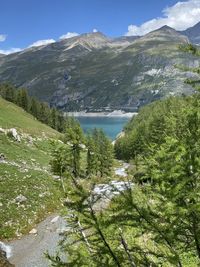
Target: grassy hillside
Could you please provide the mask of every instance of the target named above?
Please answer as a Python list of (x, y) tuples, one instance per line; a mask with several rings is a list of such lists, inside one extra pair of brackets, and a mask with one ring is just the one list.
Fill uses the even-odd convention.
[[(33, 228), (35, 223), (44, 218), (48, 213), (53, 211), (59, 207), (61, 196), (60, 183), (53, 179), (49, 169), (50, 153), (51, 146), (50, 139), (60, 137), (59, 133), (34, 119), (31, 115), (15, 105), (0, 98), (0, 128), (6, 129), (15, 128), (21, 139), (21, 142), (16, 141), (9, 135), (0, 130), (0, 208), (1, 212), (0, 221), (0, 239), (7, 239), (19, 236)], [(24, 201), (17, 200), (20, 195), (24, 197)]]
[(26, 112), (21, 108), (17, 106), (12, 103), (5, 100), (0, 97), (0, 127), (5, 128), (15, 128), (20, 130), (20, 129), (25, 133), (33, 135), (37, 135), (37, 136), (42, 134), (42, 131), (46, 136), (51, 137), (55, 137), (59, 134), (56, 131), (46, 125), (41, 123), (38, 121), (31, 115)]

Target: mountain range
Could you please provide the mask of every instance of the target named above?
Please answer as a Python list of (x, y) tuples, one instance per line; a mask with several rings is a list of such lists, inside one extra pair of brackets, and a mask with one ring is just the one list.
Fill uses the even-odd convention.
[(191, 42), (200, 46), (200, 22), (193, 27), (185, 31), (179, 32), (167, 26), (160, 28), (141, 37), (137, 36), (110, 38), (99, 32), (84, 34), (43, 46), (29, 48), (19, 52), (5, 56), (0, 55), (0, 82), (10, 82), (19, 87), (26, 87), (30, 94), (59, 108), (66, 111), (78, 111), (83, 110), (92, 111), (96, 111), (120, 109), (127, 111), (136, 111), (139, 107), (158, 99), (171, 95), (184, 94), (189, 94), (193, 91), (190, 86), (184, 83), (184, 80), (195, 75), (189, 71), (185, 72), (180, 70), (174, 65), (186, 65), (190, 67), (195, 67), (199, 66), (199, 59), (192, 55), (180, 51), (178, 47), (181, 44), (186, 44)]

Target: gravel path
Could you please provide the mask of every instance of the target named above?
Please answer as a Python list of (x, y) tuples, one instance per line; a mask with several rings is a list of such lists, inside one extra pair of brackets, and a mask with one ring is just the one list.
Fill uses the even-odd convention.
[[(14, 240), (10, 242), (4, 244), (7, 248), (7, 256), (9, 256), (9, 261), (17, 267), (49, 267), (49, 261), (45, 258), (44, 254), (47, 250), (51, 254), (55, 255), (57, 248), (58, 241), (62, 238), (59, 233), (63, 231), (66, 227), (66, 223), (64, 219), (56, 214), (48, 216), (45, 220), (38, 224), (36, 228), (32, 232), (34, 233), (23, 236), (21, 239)], [(109, 184), (100, 184), (96, 186), (93, 193), (98, 196), (99, 195), (105, 196), (105, 202), (102, 198), (100, 207), (96, 210), (100, 209), (105, 208), (107, 202), (111, 198), (116, 194), (127, 189), (127, 186), (131, 186), (127, 182), (113, 181)], [(122, 177), (126, 177), (127, 175), (126, 171), (129, 166), (127, 163), (123, 163), (122, 168), (115, 168), (115, 174)]]
[(64, 219), (57, 215), (51, 215), (43, 221), (37, 225), (36, 230), (37, 228), (37, 234), (29, 234), (24, 236), (19, 240), (14, 240), (7, 244), (11, 246), (11, 250), (12, 256), (8, 259), (12, 263), (17, 267), (45, 267), (49, 266), (48, 261), (43, 254), (47, 251), (51, 254), (55, 254), (58, 242), (60, 239), (59, 232), (64, 228), (65, 224)]

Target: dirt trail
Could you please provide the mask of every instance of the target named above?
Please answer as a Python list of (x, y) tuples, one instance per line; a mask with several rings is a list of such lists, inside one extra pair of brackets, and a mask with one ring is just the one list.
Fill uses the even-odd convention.
[(12, 263), (17, 267), (45, 267), (49, 266), (49, 261), (45, 258), (44, 254), (47, 250), (51, 254), (55, 254), (58, 242), (60, 239), (59, 232), (64, 228), (65, 224), (64, 219), (59, 216), (54, 214), (48, 217), (43, 221), (37, 225), (36, 230), (37, 228), (37, 234), (29, 234), (24, 236), (19, 240), (15, 240), (8, 243), (11, 247), (11, 251), (12, 255), (8, 260)]
[[(36, 226), (36, 234), (29, 234), (22, 237), (21, 239), (17, 239), (4, 244), (9, 246), (6, 248), (9, 252), (9, 261), (17, 267), (49, 267), (49, 261), (45, 258), (44, 253), (48, 251), (50, 254), (54, 255), (57, 249), (58, 241), (61, 240), (61, 236), (58, 234), (66, 228), (66, 223), (64, 219), (56, 214), (50, 216)], [(94, 192), (97, 195), (101, 195), (110, 196), (106, 200), (117, 194), (121, 191), (126, 190), (127, 186), (131, 186), (124, 182), (117, 181), (113, 181), (109, 184), (102, 184), (95, 187)], [(121, 167), (115, 169), (115, 174), (122, 177), (127, 177), (127, 169), (130, 165), (124, 162)], [(100, 204), (101, 208), (106, 206), (106, 202), (102, 199)], [(113, 192), (113, 188), (116, 188), (116, 192)]]

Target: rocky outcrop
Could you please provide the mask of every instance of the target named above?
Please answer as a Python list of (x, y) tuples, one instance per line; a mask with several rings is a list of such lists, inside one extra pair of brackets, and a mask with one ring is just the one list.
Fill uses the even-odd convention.
[(9, 137), (18, 142), (21, 142), (21, 137), (20, 135), (15, 128), (6, 129), (0, 128), (0, 134), (5, 134)]
[(20, 136), (15, 128), (10, 128), (12, 129), (7, 130), (7, 135), (14, 139), (16, 141), (20, 142), (21, 141), (21, 137)]

